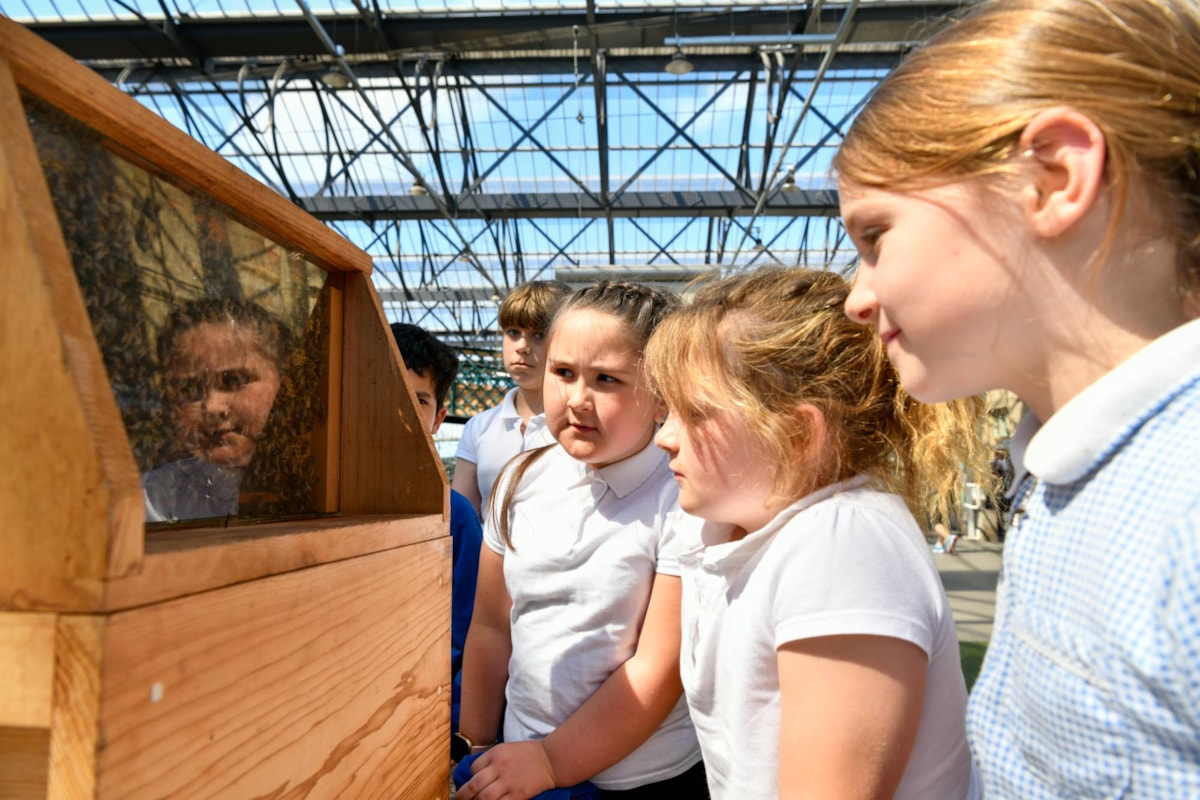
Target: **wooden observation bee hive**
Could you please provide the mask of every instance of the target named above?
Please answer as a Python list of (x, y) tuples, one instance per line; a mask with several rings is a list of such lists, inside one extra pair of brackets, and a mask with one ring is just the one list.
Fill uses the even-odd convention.
[[(372, 283), (368, 255), (14, 22), (0, 18), (0, 444), (5, 459), (0, 488), (0, 798), (434, 798), (447, 794), (449, 703), (450, 549), (446, 476), (422, 421)], [(215, 398), (260, 389), (258, 402), (218, 412)], [(253, 339), (234, 309), (249, 310), (267, 339)], [(235, 420), (221, 429), (203, 415)], [(222, 344), (199, 333), (234, 336)]]

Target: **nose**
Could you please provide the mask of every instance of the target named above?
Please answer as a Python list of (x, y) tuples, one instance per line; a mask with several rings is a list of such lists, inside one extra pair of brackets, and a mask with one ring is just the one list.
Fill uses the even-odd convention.
[(532, 349), (530, 336), (526, 335), (522, 335), (518, 341), (516, 347), (516, 351), (522, 354), (526, 354), (530, 353)]
[(219, 386), (210, 386), (206, 388), (202, 401), (202, 409), (205, 414), (212, 416), (226, 416), (230, 413), (232, 393), (222, 390)]
[(869, 282), (868, 270), (860, 266), (856, 274), (851, 290), (844, 303), (844, 312), (849, 319), (860, 324), (873, 324), (876, 320), (878, 309), (878, 303)]
[(592, 405), (591, 398), (591, 389), (584, 380), (576, 380), (569, 385), (566, 390), (567, 396), (567, 405), (574, 412), (581, 412), (590, 410)]
[(654, 439), (656, 446), (673, 456), (678, 451), (678, 446), (674, 418), (672, 415), (668, 415), (655, 434)]

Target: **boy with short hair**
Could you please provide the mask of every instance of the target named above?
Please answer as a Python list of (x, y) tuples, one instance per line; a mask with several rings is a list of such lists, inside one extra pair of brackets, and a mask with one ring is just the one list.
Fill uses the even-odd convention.
[(472, 417), (464, 428), (456, 456), (456, 466), (453, 487), (469, 499), (481, 516), (485, 515), (492, 487), (504, 465), (519, 452), (555, 442), (545, 426), (542, 388), (546, 331), (560, 303), (573, 290), (565, 282), (554, 280), (538, 280), (524, 283), (512, 289), (500, 305), (498, 320), (500, 326), (503, 364), (516, 386), (505, 395), (501, 403)]
[[(451, 490), (450, 505), (450, 531), (452, 539), (452, 593), (451, 730), (457, 730), (458, 724), (463, 649), (473, 610), (482, 534), (480, 520), (471, 502), (458, 492)], [(458, 355), (453, 349), (419, 326), (406, 323), (392, 323), (391, 328), (418, 401), (418, 409), (430, 434), (436, 433), (447, 414), (446, 400), (458, 372)]]

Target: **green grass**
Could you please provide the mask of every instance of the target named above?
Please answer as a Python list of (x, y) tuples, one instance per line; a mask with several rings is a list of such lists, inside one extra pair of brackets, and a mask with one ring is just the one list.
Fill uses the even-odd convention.
[(970, 691), (980, 671), (987, 648), (987, 642), (961, 641), (959, 644), (962, 669), (968, 691)]

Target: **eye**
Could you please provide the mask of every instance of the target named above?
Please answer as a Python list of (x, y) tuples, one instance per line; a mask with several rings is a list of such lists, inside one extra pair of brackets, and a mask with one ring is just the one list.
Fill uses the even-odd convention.
[(504, 332), (505, 336), (516, 339), (521, 337), (521, 331), (516, 328), (507, 328)]
[(858, 242), (858, 248), (864, 256), (872, 255), (877, 253), (882, 237), (887, 230), (885, 226), (875, 225), (863, 229), (857, 236)]
[(597, 376), (597, 381), (603, 383), (621, 383), (620, 379), (614, 376), (602, 373)]
[(559, 367), (552, 370), (552, 373), (557, 377), (565, 379), (569, 379), (574, 377), (573, 371), (564, 367)]
[(246, 370), (225, 370), (218, 375), (217, 386), (220, 391), (228, 393), (239, 391), (252, 381), (253, 377)]
[(533, 338), (539, 341), (545, 340), (546, 336), (546, 331), (538, 331), (533, 334)]

